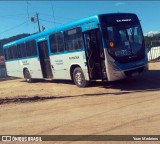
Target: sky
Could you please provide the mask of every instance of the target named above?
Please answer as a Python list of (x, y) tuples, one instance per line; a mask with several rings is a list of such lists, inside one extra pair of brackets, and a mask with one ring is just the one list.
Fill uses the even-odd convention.
[(66, 1), (58, 1), (52, 0), (44, 1), (46, 0), (41, 1), (31, 0), (33, 1), (26, 0), (21, 1), (0, 1), (0, 39), (8, 38), (9, 37), (24, 33), (34, 33), (38, 31), (37, 23), (30, 22), (31, 17), (34, 17), (36, 12), (39, 13), (40, 25), (41, 27), (44, 26), (46, 30), (69, 22), (83, 18), (89, 16), (98, 14), (107, 13), (123, 12), (136, 13), (141, 21), (141, 23), (144, 34), (154, 32), (160, 32), (160, 16), (159, 12), (160, 8), (160, 1), (117, 1), (98, 0), (92, 1), (91, 0), (85, 1), (78, 1), (74, 0), (70, 1), (64, 0)]

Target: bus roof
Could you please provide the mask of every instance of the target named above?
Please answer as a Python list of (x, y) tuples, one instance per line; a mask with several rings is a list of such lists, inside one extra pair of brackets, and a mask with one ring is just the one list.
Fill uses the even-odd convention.
[(71, 22), (70, 23), (61, 25), (50, 29), (39, 33), (34, 34), (30, 36), (17, 40), (13, 41), (3, 45), (3, 48), (7, 48), (9, 46), (17, 44), (31, 40), (35, 39), (40, 38), (43, 36), (53, 33), (60, 31), (64, 31), (64, 30), (73, 28), (79, 25), (82, 25), (86, 23), (97, 22), (98, 24), (99, 20), (98, 17), (100, 16), (107, 15), (111, 15), (118, 14), (116, 15), (123, 14), (134, 14), (132, 13), (110, 13), (106, 14), (102, 14), (91, 16), (78, 20)]

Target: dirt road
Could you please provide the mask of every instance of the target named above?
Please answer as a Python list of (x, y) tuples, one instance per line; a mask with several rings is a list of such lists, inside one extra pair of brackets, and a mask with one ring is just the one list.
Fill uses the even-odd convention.
[[(94, 82), (89, 88), (78, 88), (69, 81), (40, 81), (35, 83), (29, 84), (22, 79), (3, 81), (0, 82), (0, 135), (8, 134), (12, 135), (21, 134), (34, 135), (38, 134), (51, 135), (90, 135), (102, 135), (100, 134), (109, 135), (131, 135), (155, 135), (153, 134), (160, 135), (160, 62), (149, 64), (150, 70), (142, 75), (115, 82)], [(73, 143), (72, 141), (67, 143)]]

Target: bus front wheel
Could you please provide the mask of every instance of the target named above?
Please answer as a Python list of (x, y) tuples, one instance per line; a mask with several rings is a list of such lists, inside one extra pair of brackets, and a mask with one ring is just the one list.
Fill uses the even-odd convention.
[(26, 81), (26, 82), (31, 83), (33, 82), (33, 78), (32, 80), (30, 73), (28, 69), (25, 69), (24, 73), (24, 77)]
[(73, 74), (73, 79), (75, 84), (79, 87), (83, 88), (87, 86), (88, 85), (88, 81), (86, 81), (86, 80), (83, 73), (82, 69), (79, 67), (78, 67), (74, 69)]

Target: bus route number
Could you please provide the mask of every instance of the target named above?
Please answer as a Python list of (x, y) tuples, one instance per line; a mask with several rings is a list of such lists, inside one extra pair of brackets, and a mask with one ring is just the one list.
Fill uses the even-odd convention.
[(28, 61), (22, 61), (23, 65), (29, 65)]
[(75, 59), (79, 59), (79, 56), (72, 56), (74, 57), (69, 57), (70, 60)]

